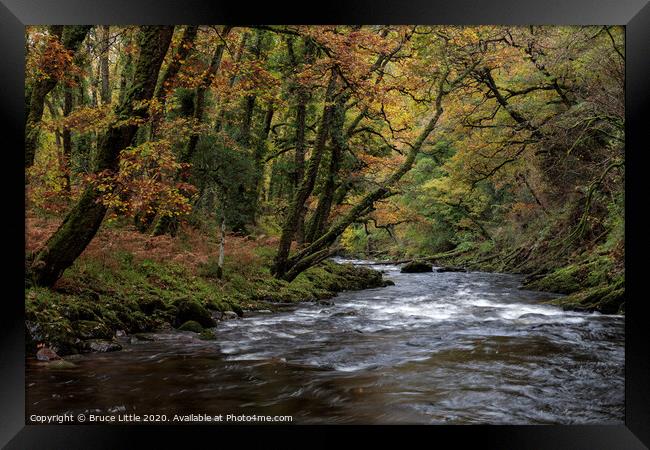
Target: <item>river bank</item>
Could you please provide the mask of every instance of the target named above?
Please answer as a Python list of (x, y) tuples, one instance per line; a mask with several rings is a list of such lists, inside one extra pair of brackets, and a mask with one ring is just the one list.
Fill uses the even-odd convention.
[(222, 321), (245, 316), (250, 311), (273, 311), (298, 302), (323, 302), (345, 290), (357, 290), (383, 286), (387, 283), (379, 272), (371, 269), (326, 261), (307, 271), (290, 284), (262, 274), (246, 279), (239, 274), (232, 274), (229, 281), (224, 283), (191, 274), (178, 265), (145, 261), (135, 264), (123, 255), (119, 269), (109, 272), (94, 273), (86, 271), (72, 274), (55, 290), (32, 288), (26, 290), (26, 332), (28, 354), (34, 354), (41, 343), (54, 349), (60, 356), (93, 351), (112, 351), (121, 349), (116, 337), (147, 332), (174, 329), (198, 332), (203, 340), (215, 339), (210, 329)]
[[(342, 291), (378, 287), (387, 284), (380, 272), (368, 268), (337, 264), (326, 261), (304, 272), (290, 283), (273, 278), (269, 270), (276, 243), (275, 238), (252, 239), (233, 235), (228, 237), (226, 264), (222, 280), (217, 278), (217, 241), (189, 227), (177, 239), (166, 236), (150, 237), (121, 226), (104, 228), (90, 247), (51, 289), (27, 286), (25, 292), (26, 350), (28, 355), (34, 355), (41, 344), (53, 349), (61, 356), (79, 353), (112, 351), (122, 349), (116, 337), (127, 335), (136, 338), (138, 333), (174, 329), (194, 331), (207, 340), (214, 338), (210, 329), (222, 321), (243, 316), (249, 311), (273, 311), (298, 302), (323, 302)], [(32, 217), (29, 224), (28, 247), (36, 248), (56, 224), (49, 220)]]

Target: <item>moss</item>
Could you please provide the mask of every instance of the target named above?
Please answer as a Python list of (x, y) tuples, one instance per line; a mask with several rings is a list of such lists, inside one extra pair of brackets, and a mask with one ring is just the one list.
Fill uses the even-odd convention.
[(54, 289), (30, 287), (25, 290), (27, 352), (36, 353), (36, 345), (43, 342), (55, 348), (62, 355), (87, 351), (91, 339), (111, 339), (118, 329), (130, 334), (152, 331), (171, 325), (181, 326), (190, 319), (196, 322), (203, 328), (214, 327), (213, 313), (231, 311), (242, 317), (245, 310), (275, 309), (274, 303), (292, 303), (330, 298), (345, 289), (360, 289), (384, 286), (381, 273), (368, 268), (341, 265), (326, 261), (304, 272), (290, 283), (272, 278), (266, 266), (247, 267), (244, 273), (238, 273), (231, 267), (226, 278), (220, 282), (193, 274), (187, 268), (171, 262), (135, 261), (130, 253), (122, 252), (114, 254), (112, 261), (84, 258), (79, 259), (66, 273)]
[(578, 266), (570, 265), (559, 269), (544, 277), (524, 284), (525, 289), (534, 290), (547, 291), (565, 294), (573, 293), (580, 289), (581, 284), (577, 276), (579, 271)]
[(201, 330), (199, 337), (202, 340), (216, 340), (216, 336), (212, 330), (207, 329), (202, 331)]
[(103, 322), (97, 321), (79, 320), (71, 323), (72, 328), (76, 330), (78, 335), (83, 339), (92, 339), (96, 338), (100, 339), (102, 338), (106, 339), (112, 337), (112, 332)]
[(153, 314), (156, 310), (163, 311), (167, 310), (167, 306), (161, 298), (155, 297), (144, 298), (140, 299), (139, 303), (139, 307), (142, 312), (146, 314)]
[(611, 283), (615, 275), (614, 266), (610, 258), (606, 256), (596, 256), (578, 263), (559, 268), (547, 275), (538, 279), (525, 283), (524, 288), (532, 290), (537, 290), (569, 294), (577, 292), (583, 289)]
[(179, 330), (184, 331), (189, 331), (197, 333), (200, 333), (204, 331), (204, 330), (203, 326), (199, 323), (193, 320), (188, 320), (178, 327)]
[(203, 327), (211, 327), (216, 324), (210, 313), (207, 309), (197, 302), (189, 299), (179, 299), (176, 304), (177, 312), (174, 320), (176, 325), (179, 325), (188, 321), (194, 321), (199, 323)]
[(625, 293), (624, 278), (620, 278), (614, 283), (596, 286), (579, 291), (567, 296), (552, 300), (549, 303), (568, 309), (584, 311), (597, 311), (606, 314), (615, 314), (624, 312)]

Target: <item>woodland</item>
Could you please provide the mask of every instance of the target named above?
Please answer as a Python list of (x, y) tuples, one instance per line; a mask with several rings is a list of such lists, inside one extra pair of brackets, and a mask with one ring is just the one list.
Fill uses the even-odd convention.
[[(565, 308), (608, 313), (624, 313), (625, 30), (609, 26), (286, 26), (282, 25), (126, 26), (65, 26), (26, 27), (25, 134), (26, 253), (25, 270), (28, 347), (53, 341), (62, 353), (80, 351), (80, 339), (110, 337), (116, 330), (147, 331), (171, 322), (176, 328), (188, 320), (201, 323), (206, 310), (233, 311), (274, 308), (274, 303), (322, 299), (335, 292), (380, 285), (372, 261), (423, 262), (456, 269), (525, 274), (525, 288), (567, 294), (555, 301)], [(337, 254), (371, 261), (366, 267), (337, 266), (328, 259)]]

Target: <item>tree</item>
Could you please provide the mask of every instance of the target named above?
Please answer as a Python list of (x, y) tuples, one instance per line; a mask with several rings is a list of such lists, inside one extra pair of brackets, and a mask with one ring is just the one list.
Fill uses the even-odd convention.
[(313, 189), (331, 124), (334, 108), (332, 104), (334, 98), (337, 80), (337, 72), (332, 68), (325, 96), (325, 103), (317, 136), (315, 146), (306, 168), (304, 176), (295, 194), (291, 204), (283, 227), (277, 254), (276, 255), (273, 269), (274, 273), (277, 277), (285, 277), (287, 260), (289, 254), (291, 243), (293, 239), (301, 213), (302, 208)]
[(53, 35), (49, 41), (45, 50), (45, 63), (41, 68), (43, 74), (27, 88), (28, 98), (26, 110), (25, 145), (25, 168), (33, 166), (39, 135), (39, 124), (42, 118), (46, 95), (56, 86), (61, 75), (69, 66), (75, 54), (92, 26), (53, 26), (50, 30)]
[[(105, 171), (113, 172), (118, 170), (120, 152), (129, 146), (138, 128), (138, 123), (146, 118), (148, 113), (146, 104), (153, 96), (159, 71), (172, 37), (173, 26), (145, 26), (140, 29), (139, 42), (139, 53), (135, 68), (133, 84), (122, 101), (114, 108), (115, 120), (100, 140), (94, 164), (94, 172), (99, 174)], [(71, 209), (58, 229), (34, 256), (29, 271), (34, 285), (51, 286), (83, 251), (95, 235), (100, 226), (108, 208), (100, 201), (102, 195), (97, 188), (91, 184), (85, 190), (78, 201)]]
[[(206, 94), (210, 86), (218, 72), (225, 47), (225, 39), (233, 28), (230, 26), (224, 26), (221, 32), (221, 37), (222, 41), (217, 46), (207, 69), (203, 74), (193, 94), (193, 107), (192, 118), (197, 125), (203, 121), (204, 117)], [(199, 131), (192, 131), (190, 135), (186, 146), (179, 157), (179, 161), (183, 163), (189, 163), (194, 157), (200, 137)], [(164, 234), (171, 230), (173, 233), (177, 224), (171, 217), (161, 215), (155, 225), (152, 234), (156, 236)], [(171, 76), (168, 71), (165, 75), (166, 79)], [(183, 39), (187, 41), (187, 30)], [(165, 82), (170, 83), (169, 78)], [(179, 69), (174, 69), (176, 73)]]

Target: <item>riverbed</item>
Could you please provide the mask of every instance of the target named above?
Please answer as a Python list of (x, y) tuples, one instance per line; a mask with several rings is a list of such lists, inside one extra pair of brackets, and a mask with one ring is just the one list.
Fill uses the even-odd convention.
[(348, 423), (371, 424), (406, 423), (451, 424), (622, 424), (624, 419), (624, 316), (566, 311), (543, 303), (556, 295), (519, 289), (522, 277), (516, 275), (472, 272), (401, 274), (397, 265), (375, 265), (395, 286), (339, 294), (328, 304), (303, 303), (275, 313), (247, 313), (243, 319), (219, 322), (215, 341), (201, 341), (192, 332), (151, 333), (152, 341), (125, 341), (120, 352), (89, 354), (70, 359), (74, 366), (57, 368), (32, 360), (27, 361), (27, 414), (129, 414), (291, 415), (294, 423)]

